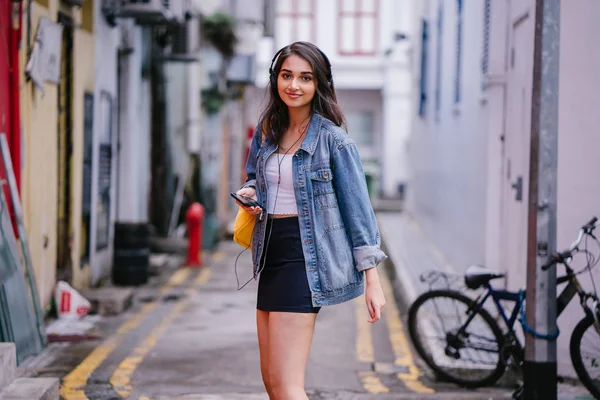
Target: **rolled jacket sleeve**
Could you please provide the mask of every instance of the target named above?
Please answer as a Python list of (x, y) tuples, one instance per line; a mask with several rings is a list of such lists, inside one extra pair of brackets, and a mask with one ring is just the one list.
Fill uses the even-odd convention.
[(364, 173), (356, 145), (349, 139), (347, 142), (337, 147), (333, 154), (333, 163), (334, 185), (337, 198), (345, 228), (351, 242), (356, 269), (360, 272), (375, 267), (387, 258), (385, 254), (380, 248), (380, 236), (374, 212), (369, 197)]

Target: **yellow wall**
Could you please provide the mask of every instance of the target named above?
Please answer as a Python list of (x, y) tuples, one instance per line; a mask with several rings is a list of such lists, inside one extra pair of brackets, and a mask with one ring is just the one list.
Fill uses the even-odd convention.
[[(33, 265), (36, 275), (41, 300), (44, 306), (48, 306), (52, 297), (56, 281), (57, 233), (57, 173), (58, 113), (57, 84), (46, 82), (44, 95), (33, 87), (33, 83), (25, 81), (25, 70), (27, 51), (27, 17), (24, 11), (23, 20), (23, 35), (20, 64), (21, 72), (21, 120), (23, 131), (23, 137), (22, 200), (25, 223)], [(32, 46), (40, 17), (47, 17), (57, 22), (58, 9), (74, 17), (76, 28), (74, 34), (73, 57), (74, 68), (73, 75), (73, 148), (71, 172), (71, 215), (73, 284), (76, 288), (86, 286), (89, 281), (89, 267), (80, 268), (79, 255), (82, 181), (83, 113), (83, 101), (84, 91), (94, 91), (94, 38), (92, 33), (79, 28), (82, 21), (81, 10), (60, 5), (59, 0), (32, 1)], [(85, 0), (86, 7), (93, 6), (91, 0)]]
[[(36, 275), (41, 300), (44, 306), (48, 305), (53, 292), (56, 276), (56, 256), (57, 172), (56, 168), (57, 152), (57, 86), (53, 84), (45, 84), (45, 95), (33, 88), (33, 82), (21, 85), (21, 117), (23, 133), (22, 151), (24, 155), (22, 174), (22, 200), (25, 223), (33, 265)], [(40, 17), (49, 17), (55, 20), (58, 1), (49, 1), (50, 9), (40, 6), (37, 2), (32, 2), (32, 31), (34, 36)], [(25, 83), (26, 47), (27, 17), (23, 15), (23, 45), (21, 49), (21, 80)]]

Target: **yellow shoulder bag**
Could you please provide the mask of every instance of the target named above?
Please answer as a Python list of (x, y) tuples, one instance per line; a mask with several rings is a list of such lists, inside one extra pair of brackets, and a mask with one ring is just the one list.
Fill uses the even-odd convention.
[(233, 231), (234, 231), (233, 240), (238, 244), (246, 248), (250, 248), (251, 244), (252, 236), (256, 220), (256, 216), (248, 213), (243, 208), (239, 207), (237, 215), (235, 219)]
[[(256, 216), (248, 213), (240, 206), (234, 222), (233, 235), (233, 240), (238, 244), (246, 248), (251, 248), (252, 235), (256, 221)], [(265, 134), (263, 130), (262, 137), (263, 142), (265, 138)]]

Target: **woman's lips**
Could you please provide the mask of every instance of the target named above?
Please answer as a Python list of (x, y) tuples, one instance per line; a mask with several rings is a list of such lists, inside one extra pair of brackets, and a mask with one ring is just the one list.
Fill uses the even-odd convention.
[(301, 96), (300, 94), (290, 93), (286, 92), (287, 96), (293, 99), (299, 98)]

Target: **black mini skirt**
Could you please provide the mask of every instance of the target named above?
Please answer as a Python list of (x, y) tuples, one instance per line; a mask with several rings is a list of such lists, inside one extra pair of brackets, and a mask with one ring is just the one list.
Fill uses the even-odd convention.
[(267, 245), (261, 261), (264, 265), (259, 280), (257, 300), (257, 309), (262, 311), (277, 312), (318, 313), (321, 307), (313, 307), (311, 293), (308, 282), (304, 257), (302, 247), (298, 217), (268, 219), (266, 230)]

